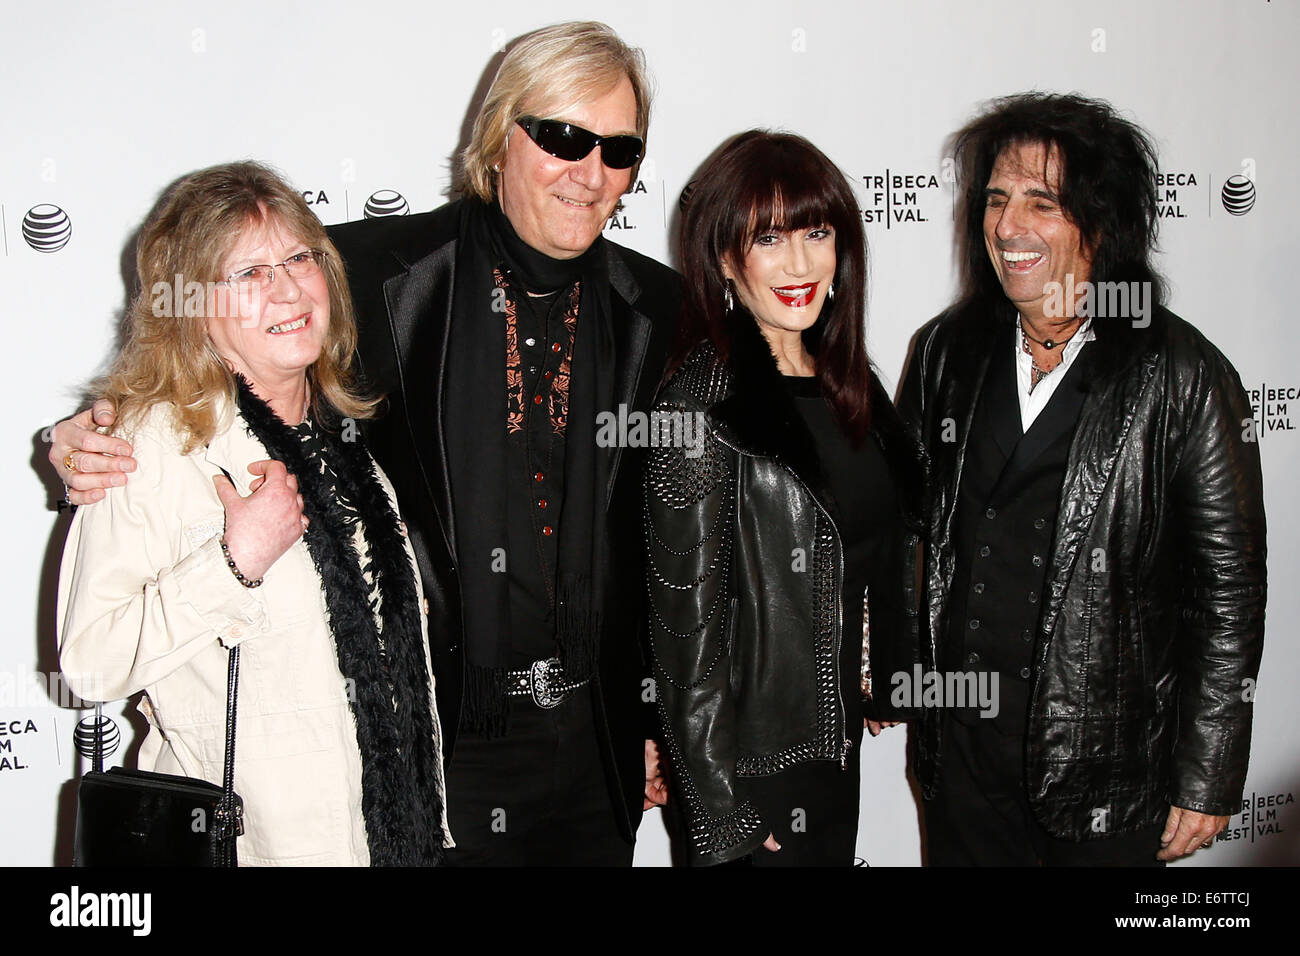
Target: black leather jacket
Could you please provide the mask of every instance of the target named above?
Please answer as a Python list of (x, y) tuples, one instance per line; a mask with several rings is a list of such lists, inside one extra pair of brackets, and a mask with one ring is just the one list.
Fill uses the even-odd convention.
[[(695, 447), (653, 447), (646, 480), (648, 572), (651, 639), (659, 705), (672, 761), (674, 795), (686, 812), (691, 862), (719, 864), (755, 850), (772, 829), (736, 792), (737, 777), (767, 775), (808, 760), (845, 761), (848, 737), (838, 655), (842, 640), (862, 641), (861, 635), (841, 634), (842, 547), (812, 440), (785, 390), (767, 346), (760, 341), (747, 352), (738, 345), (726, 366), (709, 344), (697, 348), (661, 392), (657, 411), (703, 417), (708, 423)], [(917, 549), (921, 499), (911, 496), (912, 527), (904, 520), (897, 573), (902, 577), (906, 619), (894, 634), (872, 629), (870, 664), (874, 675), (906, 671), (919, 659)], [(873, 435), (896, 470), (903, 495), (919, 491), (920, 452), (879, 385), (875, 386)], [(885, 720), (901, 717), (878, 690), (872, 711)]]
[[(1266, 590), (1265, 533), (1260, 460), (1249, 401), (1235, 369), (1192, 325), (1157, 307), (1148, 328), (1097, 319), (1093, 372), (1071, 444), (1036, 643), (1025, 750), (1027, 796), (1040, 823), (1056, 837), (1082, 841), (1162, 823), (1171, 805), (1219, 816), (1238, 811), (1248, 763), (1253, 691), (1261, 657)], [(954, 513), (971, 421), (993, 348), (1011, 347), (1014, 312), (1003, 304), (960, 306), (921, 329), (903, 385), (900, 410), (918, 429), (933, 464), (926, 573), (927, 636), (922, 643), (928, 669), (941, 662), (955, 558)], [(943, 751), (940, 713), (927, 711), (918, 756), (923, 793), (933, 795)]]

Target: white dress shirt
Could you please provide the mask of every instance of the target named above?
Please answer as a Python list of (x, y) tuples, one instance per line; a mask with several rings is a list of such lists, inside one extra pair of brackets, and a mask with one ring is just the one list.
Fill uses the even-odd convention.
[(1018, 317), (1014, 340), (1018, 397), (1023, 431), (1027, 432), (1035, 420), (1048, 403), (1060, 382), (1084, 345), (1096, 338), (1089, 319), (1085, 319), (1077, 331), (1062, 348), (1062, 361), (1031, 390), (1033, 357), (1024, 349), (1025, 338), (1021, 321)]

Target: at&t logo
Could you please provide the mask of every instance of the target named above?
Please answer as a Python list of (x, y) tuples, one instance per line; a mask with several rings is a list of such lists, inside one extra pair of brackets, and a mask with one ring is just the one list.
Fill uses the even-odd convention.
[(72, 228), (70, 219), (66, 212), (56, 205), (43, 203), (30, 208), (23, 218), (21, 229), (24, 239), (31, 248), (41, 253), (52, 253), (61, 250), (71, 238)]

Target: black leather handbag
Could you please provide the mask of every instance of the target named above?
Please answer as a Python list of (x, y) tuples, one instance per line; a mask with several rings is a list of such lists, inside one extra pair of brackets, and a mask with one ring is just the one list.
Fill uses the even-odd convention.
[(104, 743), (101, 723), (97, 721), (93, 735), (92, 770), (83, 775), (79, 789), (79, 801), (73, 859), (76, 866), (157, 866), (232, 867), (237, 865), (236, 839), (243, 831), (243, 804), (233, 787), (239, 646), (229, 651), (225, 748), (222, 787), (201, 779), (115, 767), (103, 772)]

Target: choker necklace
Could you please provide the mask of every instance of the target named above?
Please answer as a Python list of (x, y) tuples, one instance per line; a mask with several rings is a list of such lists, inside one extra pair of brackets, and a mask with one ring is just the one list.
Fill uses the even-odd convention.
[(1025, 338), (1038, 344), (1044, 348), (1050, 351), (1069, 342), (1082, 326), (1082, 319), (1073, 331), (1066, 339), (1059, 341), (1049, 338), (1042, 340), (1036, 338), (1031, 335), (1025, 330), (1023, 319), (1019, 323), (1021, 331)]

